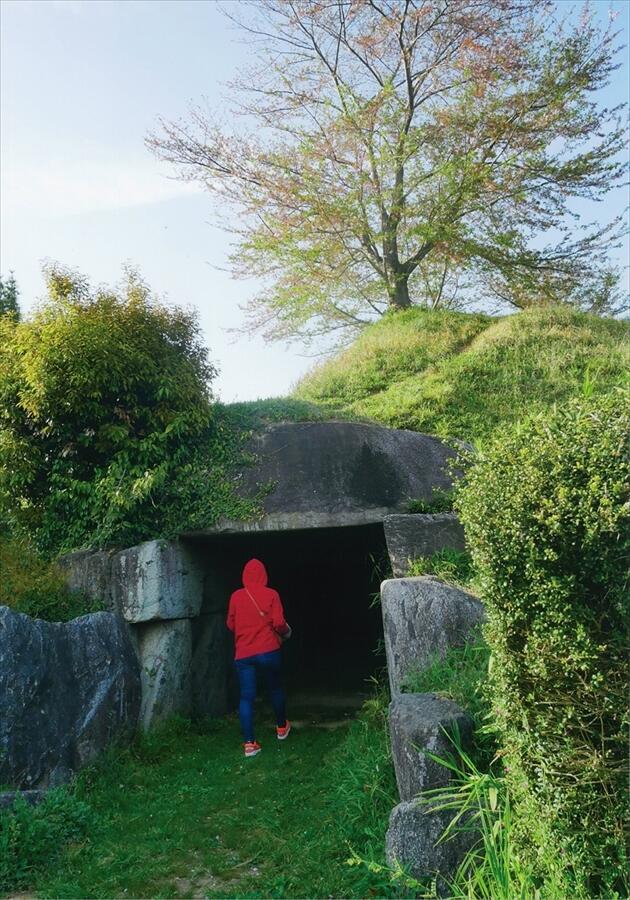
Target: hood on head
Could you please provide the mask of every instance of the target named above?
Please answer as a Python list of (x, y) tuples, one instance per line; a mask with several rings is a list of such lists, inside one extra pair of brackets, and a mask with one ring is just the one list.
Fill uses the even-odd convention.
[(251, 559), (245, 564), (242, 575), (243, 587), (250, 588), (266, 586), (268, 577), (264, 564), (259, 559)]

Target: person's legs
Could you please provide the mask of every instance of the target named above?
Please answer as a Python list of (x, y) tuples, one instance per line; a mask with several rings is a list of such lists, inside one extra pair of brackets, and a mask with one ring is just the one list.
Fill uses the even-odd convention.
[(244, 743), (254, 742), (254, 702), (256, 695), (256, 669), (254, 661), (255, 657), (236, 660), (235, 663), (239, 679), (240, 687), (239, 717)]
[(282, 675), (281, 666), (282, 662), (280, 649), (278, 650), (256, 656), (257, 663), (264, 671), (270, 693), (273, 708), (276, 719), (276, 724), (280, 727), (285, 727), (287, 722), (285, 707), (286, 707), (285, 694), (282, 681)]

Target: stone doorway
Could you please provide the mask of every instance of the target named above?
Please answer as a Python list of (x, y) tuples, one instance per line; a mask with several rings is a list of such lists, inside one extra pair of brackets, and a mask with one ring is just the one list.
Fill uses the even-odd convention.
[[(204, 597), (200, 617), (225, 612), (231, 592), (241, 586), (241, 572), (246, 561), (253, 557), (260, 559), (267, 568), (270, 586), (278, 590), (294, 634), (284, 647), (285, 673), (289, 700), (304, 710), (329, 707), (338, 711), (355, 708), (370, 692), (370, 679), (383, 670), (386, 661), (382, 647), (383, 630), (381, 611), (377, 601), (381, 579), (387, 576), (388, 559), (382, 523), (364, 525), (262, 532), (249, 532), (206, 535), (187, 538), (186, 543), (204, 577)], [(236, 700), (236, 687), (231, 676), (228, 681), (228, 705), (233, 707)]]

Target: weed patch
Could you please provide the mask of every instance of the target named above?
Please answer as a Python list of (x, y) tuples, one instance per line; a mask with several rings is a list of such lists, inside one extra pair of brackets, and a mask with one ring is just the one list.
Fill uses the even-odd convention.
[(84, 838), (94, 823), (92, 811), (89, 805), (79, 799), (70, 791), (60, 788), (49, 792), (42, 803), (37, 806), (31, 806), (19, 796), (11, 808), (0, 813), (0, 892), (12, 891), (32, 884), (38, 873), (50, 866), (70, 843), (75, 843)]
[(427, 557), (416, 557), (410, 561), (408, 577), (427, 575), (434, 575), (444, 582), (469, 589), (474, 590), (475, 585), (473, 564), (470, 555), (464, 551), (457, 551), (449, 548), (445, 548)]

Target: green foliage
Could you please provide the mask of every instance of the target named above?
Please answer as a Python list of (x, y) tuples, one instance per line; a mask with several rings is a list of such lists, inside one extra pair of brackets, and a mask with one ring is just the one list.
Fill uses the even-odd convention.
[(474, 723), (475, 759), (478, 764), (489, 763), (496, 749), (496, 739), (487, 729), (492, 712), (487, 686), (490, 652), (488, 647), (480, 634), (461, 648), (450, 648), (444, 656), (436, 659), (422, 670), (409, 672), (402, 685), (403, 692), (420, 693), (435, 693), (439, 696), (454, 700), (472, 716)]
[(397, 801), (397, 790), (389, 746), (389, 736), (387, 715), (389, 698), (381, 688), (374, 697), (365, 703), (356, 721), (352, 724), (344, 741), (332, 757), (329, 775), (333, 789), (333, 802), (336, 809), (338, 837), (345, 839), (348, 845), (354, 848), (361, 846), (364, 852), (368, 849), (375, 858), (381, 857), (386, 823), (392, 807)]
[(444, 490), (434, 487), (431, 499), (427, 501), (420, 499), (413, 500), (409, 502), (407, 510), (409, 513), (424, 514), (431, 514), (452, 511), (454, 496), (453, 492)]
[(50, 621), (68, 621), (81, 615), (103, 609), (102, 603), (77, 593), (72, 593), (67, 590), (62, 572), (56, 565), (45, 558), (24, 538), (0, 538), (0, 605), (11, 607), (17, 612)]
[(332, 897), (399, 896), (387, 876), (358, 872), (345, 864), (353, 849), (375, 862), (384, 864), (384, 838), (389, 811), (396, 801), (396, 788), (388, 748), (385, 699), (376, 697), (350, 726), (322, 727), (293, 709), (296, 725), (287, 742), (276, 741), (271, 710), (260, 710), (259, 737), (264, 751), (254, 759), (244, 760), (237, 717), (194, 724), (178, 719), (138, 739), (130, 749), (112, 751), (96, 765), (78, 775), (76, 796), (89, 802), (95, 818), (87, 840), (53, 863), (28, 885), (45, 897), (181, 896), (244, 897)]
[[(454, 900), (510, 900), (540, 897), (533, 878), (531, 864), (519, 858), (515, 849), (513, 813), (505, 777), (493, 767), (478, 767), (477, 762), (462, 749), (458, 739), (453, 737), (454, 753), (447, 758), (441, 758), (429, 753), (430, 757), (450, 770), (451, 781), (448, 786), (427, 791), (423, 796), (424, 802), (434, 810), (448, 810), (453, 816), (441, 840), (449, 840), (457, 833), (474, 831), (477, 839), (462, 861), (449, 888), (448, 896)], [(550, 900), (566, 900), (563, 884), (547, 879), (544, 896)]]
[(610, 897), (629, 889), (624, 837), (627, 759), (627, 642), (630, 617), (628, 581), (630, 466), (629, 462), (630, 406), (627, 391), (615, 390), (605, 395), (576, 400), (500, 439), (477, 459), (455, 501), (464, 522), (488, 617), (485, 634), (492, 653), (490, 675), (498, 738), (505, 754), (508, 787), (514, 803), (515, 847), (524, 866), (529, 860), (541, 890), (560, 859), (566, 862), (566, 894), (577, 897)]
[(0, 275), (0, 316), (7, 315), (15, 321), (19, 320), (21, 315), (18, 299), (19, 291), (13, 273), (10, 273), (9, 278), (3, 279)]
[(383, 0), (379, 3), (282, 3), (275, 0), (253, 0), (229, 18), (257, 37), (256, 67), (231, 84), (232, 102), (247, 130), (232, 129), (222, 116), (200, 106), (187, 119), (160, 123), (159, 133), (148, 137), (148, 146), (184, 180), (195, 180), (215, 195), (221, 211), (232, 206), (237, 242), (230, 261), (236, 274), (258, 277), (261, 288), (250, 304), (251, 325), (272, 338), (334, 336), (356, 332), (387, 309), (500, 301), (521, 308), (537, 303), (570, 302), (583, 309), (613, 311), (618, 301), (609, 251), (624, 237), (621, 218), (601, 226), (574, 223), (573, 199), (602, 199), (625, 183), (625, 133), (618, 107), (600, 105), (599, 98), (616, 67), (616, 34), (587, 11), (580, 17), (552, 16), (539, 0), (475, 0), (464, 5)]
[[(505, 318), (493, 319), (443, 311), (412, 310), (389, 317), (365, 330), (353, 346), (304, 378), (296, 387), (295, 396), (322, 404), (338, 405), (357, 416), (371, 418), (386, 425), (434, 434), (444, 438), (453, 437), (481, 444), (503, 428), (588, 391), (592, 395), (604, 394), (613, 386), (627, 381), (630, 364), (630, 323), (577, 312), (567, 307), (532, 308)], [(386, 374), (381, 375), (384, 357), (389, 358)]]
[(427, 575), (434, 575), (444, 582), (470, 589), (474, 589), (474, 570), (469, 552), (445, 548), (428, 557), (417, 557), (409, 561), (408, 577)]
[(48, 270), (49, 298), (31, 319), (14, 325), (0, 318), (0, 512), (13, 528), (33, 534), (41, 548), (49, 552), (91, 546), (131, 543), (214, 521), (219, 515), (252, 515), (256, 503), (237, 500), (228, 474), (239, 456), (241, 440), (223, 414), (214, 415), (208, 386), (215, 373), (200, 339), (198, 323), (194, 314), (156, 302), (135, 273), (129, 273), (121, 291), (90, 291), (83, 278), (59, 269)]
[[(290, 397), (276, 397), (253, 401), (246, 401), (228, 404), (225, 408), (226, 414), (237, 428), (244, 430), (257, 430), (269, 424), (288, 422), (306, 422), (330, 420), (331, 416), (330, 410), (318, 404)], [(344, 418), (352, 418), (347, 414), (342, 414)]]
[(82, 840), (94, 823), (93, 813), (88, 805), (77, 798), (73, 793), (61, 787), (48, 792), (41, 804), (33, 807), (19, 796), (12, 807), (0, 813), (0, 892), (8, 892), (31, 885), (38, 874), (51, 865), (64, 851), (69, 843)]

